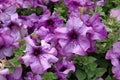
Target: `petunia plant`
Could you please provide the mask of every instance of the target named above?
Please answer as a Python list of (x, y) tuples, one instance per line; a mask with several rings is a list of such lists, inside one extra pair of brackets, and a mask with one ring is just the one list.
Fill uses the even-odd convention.
[(118, 0), (111, 1), (109, 0), (52, 0), (0, 0), (0, 80), (120, 80), (120, 41), (120, 10), (119, 5), (120, 1)]

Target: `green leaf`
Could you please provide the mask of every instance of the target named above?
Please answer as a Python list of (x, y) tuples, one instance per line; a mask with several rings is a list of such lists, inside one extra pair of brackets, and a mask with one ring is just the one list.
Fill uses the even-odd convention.
[(89, 80), (93, 77), (95, 76), (95, 71), (91, 71), (87, 69), (86, 72), (87, 76), (87, 80)]
[(96, 61), (96, 58), (91, 56), (88, 57), (89, 63), (92, 63)]
[(106, 71), (106, 69), (104, 68), (97, 68), (95, 74), (96, 72), (96, 78), (99, 77), (101, 77)]
[(101, 16), (105, 16), (105, 12), (104, 14), (103, 9), (101, 6), (97, 5), (95, 11), (101, 15)]
[(38, 7), (36, 9), (36, 15), (38, 15), (38, 16), (42, 14), (43, 12), (42, 8)]
[(85, 80), (87, 76), (86, 75), (86, 74), (83, 70), (77, 69), (75, 73), (78, 80)]
[(56, 80), (57, 78), (57, 76), (52, 72), (46, 72), (46, 73), (42, 75), (42, 80)]
[(106, 79), (105, 77), (105, 80), (114, 80), (109, 76), (108, 75)]
[(100, 12), (101, 14), (102, 10), (102, 7), (98, 5), (97, 5), (95, 10), (97, 11), (95, 12)]
[(74, 64), (75, 63), (80, 63), (84, 65), (87, 65), (96, 61), (96, 58), (91, 56), (75, 56)]
[(14, 57), (13, 58), (9, 60), (9, 61), (14, 65), (9, 67), (8, 65), (9, 70), (10, 68), (11, 74), (13, 72), (14, 68), (20, 65), (21, 65), (18, 59), (19, 59), (19, 57), (23, 55), (23, 50), (25, 50), (25, 45), (22, 46), (14, 50)]
[(94, 71), (96, 69), (97, 65), (94, 61), (94, 63), (91, 63), (85, 66), (89, 67), (90, 71)]
[(100, 67), (107, 68), (109, 66), (109, 62), (104, 59), (101, 58), (101, 60), (98, 59), (96, 62)]
[(15, 68), (16, 67), (11, 67), (13, 66), (9, 67), (8, 67), (11, 73), (13, 73)]
[(23, 39), (17, 41), (20, 42), (18, 43), (25, 44), (25, 40)]
[(91, 56), (86, 56), (78, 58), (81, 60), (79, 60), (83, 65), (87, 65), (96, 61), (96, 58), (95, 58)]

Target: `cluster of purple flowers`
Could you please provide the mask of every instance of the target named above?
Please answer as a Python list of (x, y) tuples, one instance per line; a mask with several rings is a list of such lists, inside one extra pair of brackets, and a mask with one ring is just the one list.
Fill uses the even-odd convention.
[[(46, 73), (49, 68), (53, 69), (53, 72), (57, 75), (59, 80), (66, 80), (67, 74), (71, 71), (75, 71), (75, 67), (72, 62), (73, 58), (73, 55), (77, 54), (78, 55), (83, 56), (87, 54), (87, 52), (91, 52), (95, 51), (94, 46), (94, 40), (102, 40), (107, 36), (107, 32), (104, 26), (99, 17), (99, 13), (95, 12), (92, 16), (88, 14), (89, 9), (94, 9), (96, 5), (100, 5), (103, 6), (104, 2), (103, 0), (97, 2), (93, 2), (90, 0), (64, 0), (64, 2), (69, 12), (69, 17), (64, 26), (64, 20), (59, 17), (57, 12), (55, 12), (51, 13), (45, 5), (49, 3), (50, 2), (59, 2), (59, 0), (3, 0), (1, 1), (0, 2), (0, 51), (0, 59), (3, 59), (7, 57), (10, 57), (15, 54), (13, 54), (13, 50), (21, 45), (18, 41), (23, 39), (25, 40), (26, 48), (24, 51), (24, 55), (23, 56), (19, 58), (19, 61), (27, 67), (30, 67), (30, 71), (23, 77), (22, 74), (23, 70), (22, 67), (17, 67), (14, 72), (14, 73), (10, 74), (8, 69), (1, 69), (0, 72), (0, 79), (5, 80), (23, 80), (23, 78), (26, 80), (41, 80), (41, 76), (39, 75)], [(43, 12), (42, 14), (38, 16), (34, 13), (28, 16), (23, 16), (18, 14), (16, 10), (20, 8), (25, 9), (29, 8), (30, 5), (34, 8), (38, 7), (42, 8)], [(81, 13), (80, 12), (82, 8), (85, 12)]]
[(108, 60), (111, 60), (111, 64), (113, 65), (112, 68), (112, 73), (113, 73), (115, 78), (119, 80), (120, 80), (120, 42), (117, 42), (113, 44), (113, 48), (107, 51), (106, 57), (104, 57)]

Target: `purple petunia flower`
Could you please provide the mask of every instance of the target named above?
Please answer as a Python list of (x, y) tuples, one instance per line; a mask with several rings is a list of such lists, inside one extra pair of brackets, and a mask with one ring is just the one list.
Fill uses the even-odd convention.
[[(34, 31), (35, 34), (41, 37), (40, 38), (40, 39), (44, 39), (44, 41), (46, 37), (49, 33), (50, 35), (50, 33), (49, 29), (48, 29), (43, 26), (42, 25), (39, 29)], [(50, 37), (49, 36), (49, 38), (50, 38)], [(48, 38), (47, 37), (47, 39), (48, 39)]]
[(74, 11), (78, 11), (78, 7), (79, 8), (81, 4), (80, 5), (80, 0), (64, 0), (64, 1), (68, 8), (70, 12)]
[(8, 68), (3, 68), (5, 69), (0, 68), (0, 75), (6, 75), (10, 73)]
[(59, 80), (68, 80), (66, 78), (68, 73), (71, 71), (75, 72), (73, 71), (75, 71), (75, 67), (72, 63), (71, 61), (66, 60), (66, 58), (61, 59), (63, 60), (57, 62), (57, 64), (56, 62), (54, 68), (55, 66), (55, 73), (58, 77)]
[(93, 2), (90, 0), (64, 0), (65, 4), (66, 4), (69, 11), (70, 12), (75, 12), (79, 13), (82, 9), (83, 11), (83, 13), (87, 13), (89, 10), (94, 9), (95, 9), (96, 5), (98, 5), (103, 6), (104, 4), (104, 0), (99, 1), (95, 2)]
[(40, 41), (41, 45), (35, 45), (36, 40), (31, 38), (30, 36), (29, 36), (25, 38), (26, 42), (26, 47), (25, 54), (22, 58), (26, 66), (30, 66), (34, 74), (35, 73), (40, 74), (44, 73), (47, 69), (51, 67), (51, 63), (54, 63), (58, 61), (58, 58), (54, 56), (58, 55), (57, 54), (57, 53), (56, 49), (52, 47), (44, 41), (45, 40)]
[(7, 80), (23, 80), (22, 77), (22, 67), (20, 66), (18, 67), (16, 67), (13, 73), (12, 73), (8, 75), (6, 75)]
[(52, 2), (58, 2), (60, 0), (45, 0), (43, 1), (46, 5), (47, 4), (51, 1)]
[(0, 4), (2, 4), (8, 2), (8, 0), (0, 0)]
[(113, 49), (107, 51), (106, 57), (105, 58), (109, 60), (111, 60), (111, 62), (113, 66), (117, 66), (120, 65), (119, 61), (120, 57), (120, 49), (119, 51), (120, 46), (120, 42), (117, 42), (113, 44)]
[(107, 53), (105, 57), (107, 60), (111, 60), (112, 66), (113, 64), (112, 71), (113, 74), (115, 74), (112, 76), (119, 80), (120, 78), (120, 74), (119, 76), (120, 72), (120, 67), (119, 69), (120, 65), (120, 60), (119, 62), (120, 58), (120, 42), (117, 42), (113, 44), (113, 48), (107, 51)]
[[(10, 22), (6, 22), (4, 25), (3, 23), (1, 29), (0, 27), (1, 32), (5, 34), (6, 35), (8, 35), (14, 39), (10, 40), (13, 41), (14, 40), (13, 44), (14, 48), (19, 47), (21, 44), (18, 42), (25, 37), (25, 36), (29, 34), (26, 33), (28, 33), (26, 28), (25, 28), (16, 21), (8, 21)], [(8, 45), (9, 45), (9, 44), (8, 43)]]
[(10, 7), (11, 6), (16, 4), (16, 0), (0, 0), (0, 8)]
[(19, 16), (18, 21), (16, 22), (20, 23), (21, 23), (21, 24), (24, 28), (28, 29), (28, 33), (29, 31), (31, 35), (32, 31), (33, 33), (35, 29), (36, 30), (40, 28), (41, 26), (41, 22), (39, 25), (39, 21), (42, 20), (42, 21), (50, 16), (50, 12), (47, 8), (46, 6), (40, 5), (39, 6), (42, 10), (43, 11), (41, 15), (38, 16), (34, 13), (28, 16)]
[(114, 53), (113, 50), (108, 50), (106, 55), (106, 59), (109, 60), (111, 60), (112, 65), (116, 66), (120, 65), (119, 62), (119, 57), (118, 59), (119, 55), (119, 54)]
[(12, 74), (11, 72), (10, 74), (9, 69), (5, 68), (7, 69), (4, 69), (0, 70), (0, 79), (3, 80), (24, 80), (21, 78), (22, 74), (22, 67), (20, 65), (18, 68), (17, 66)]
[(19, 5), (20, 8), (30, 8), (30, 6), (34, 7), (35, 8), (43, 3), (42, 2), (41, 0), (16, 0), (16, 4)]
[(110, 18), (115, 17), (117, 21), (120, 21), (120, 9), (112, 9), (110, 13)]
[(113, 66), (112, 69), (112, 73), (114, 74), (113, 77), (114, 77), (118, 80), (120, 80), (120, 65), (118, 66)]
[(9, 6), (11, 7), (5, 7), (1, 9), (0, 10), (0, 21), (2, 21), (4, 23), (8, 21), (12, 21), (10, 20), (14, 21), (18, 18), (18, 14), (16, 12), (16, 6), (14, 5)]
[(81, 16), (81, 18), (84, 23), (87, 27), (91, 27), (93, 30), (93, 32), (89, 33), (91, 35), (91, 39), (94, 40), (102, 40), (107, 36), (107, 32), (104, 26), (105, 26), (101, 21), (99, 17), (99, 13), (94, 13), (90, 19), (89, 15), (86, 14)]
[(10, 35), (2, 33), (0, 33), (0, 59), (2, 59), (6, 57), (9, 57), (13, 55), (13, 51), (14, 47), (13, 45), (14, 41), (14, 38)]
[(37, 74), (38, 75), (33, 74), (32, 72), (28, 72), (27, 75), (27, 77), (25, 77), (25, 80), (42, 80), (41, 76)]
[(91, 29), (90, 27), (86, 27), (80, 19), (81, 18), (79, 18), (75, 16), (71, 16), (68, 20), (66, 24), (66, 27), (62, 27), (58, 28), (55, 30), (56, 33), (56, 37), (60, 40), (58, 41), (63, 50), (63, 53), (66, 55), (71, 55), (71, 53), (74, 53), (80, 55), (85, 55), (87, 50), (90, 46), (90, 43), (86, 36), (86, 33), (92, 30)]
[(96, 4), (100, 6), (104, 6), (104, 0), (99, 0), (101, 1), (97, 1)]
[[(19, 16), (17, 23), (21, 23), (21, 25), (25, 28), (29, 28), (34, 27), (34, 23), (38, 23), (37, 22), (39, 18), (34, 12), (33, 14), (32, 14), (28, 16)], [(36, 28), (36, 27), (35, 26), (35, 28)]]
[(91, 52), (95, 51), (94, 46), (94, 41), (92, 40), (102, 40), (107, 36), (107, 32), (104, 25), (101, 21), (99, 17), (99, 14), (98, 13), (94, 13), (92, 17), (90, 19), (90, 16), (86, 14), (82, 15), (81, 18), (84, 23), (87, 27), (91, 27), (92, 29), (92, 31), (87, 33), (87, 36), (90, 42), (90, 46), (92, 46), (87, 50), (90, 52)]
[(6, 77), (6, 75), (9, 75), (10, 73), (8, 68), (2, 69), (0, 67), (0, 79), (3, 80), (7, 80)]
[(59, 18), (57, 13), (55, 12), (54, 11), (53, 15), (45, 18), (40, 19), (39, 22), (40, 25), (45, 27), (49, 29), (51, 31), (49, 32), (54, 32), (54, 28), (55, 29), (58, 27), (62, 27), (63, 23), (63, 19)]
[(3, 28), (7, 34), (11, 35), (14, 39), (16, 41), (21, 39), (24, 35), (22, 35), (22, 31), (23, 32), (21, 28), (23, 27), (20, 27), (18, 23), (12, 21), (7, 23), (3, 26)]

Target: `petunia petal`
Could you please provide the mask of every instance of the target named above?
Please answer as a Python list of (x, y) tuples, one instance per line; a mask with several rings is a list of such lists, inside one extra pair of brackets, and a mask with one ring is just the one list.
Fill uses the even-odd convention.
[(11, 15), (15, 13), (16, 11), (16, 7), (17, 6), (13, 5), (9, 7), (5, 10), (5, 12), (6, 14)]
[(80, 27), (82, 27), (83, 23), (80, 19), (79, 17), (69, 17), (71, 18), (67, 21), (66, 26), (70, 32), (71, 29), (79, 30)]
[(0, 75), (0, 79), (3, 80), (7, 80), (4, 76)]
[(7, 48), (2, 49), (3, 54), (8, 57), (12, 56), (13, 54), (13, 47), (7, 47), (9, 48), (5, 47)]
[(11, 75), (15, 78), (13, 79), (20, 79), (22, 75), (22, 67), (16, 67), (14, 73)]
[(33, 73), (41, 74), (45, 71), (43, 71), (43, 66), (42, 66), (40, 61), (37, 59), (31, 64), (30, 65), (30, 66), (32, 70)]
[(57, 59), (55, 56), (48, 54), (43, 54), (43, 55), (39, 57), (41, 58), (39, 58), (41, 62), (41, 64), (43, 67), (44, 71), (51, 67), (51, 63), (54, 63), (58, 61), (58, 57)]
[(26, 66), (28, 66), (32, 63), (34, 62), (34, 57), (31, 55), (27, 54), (22, 57), (22, 58)]

